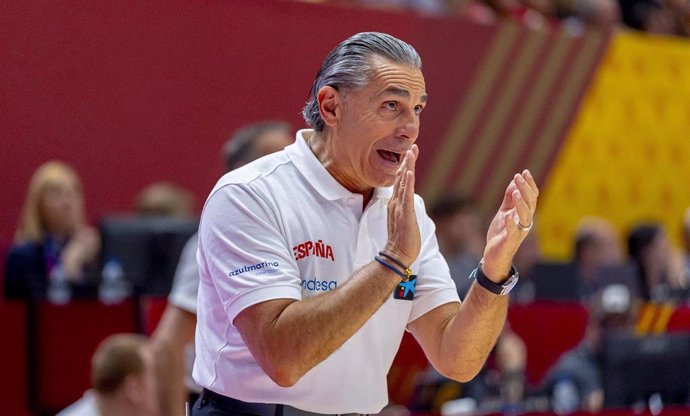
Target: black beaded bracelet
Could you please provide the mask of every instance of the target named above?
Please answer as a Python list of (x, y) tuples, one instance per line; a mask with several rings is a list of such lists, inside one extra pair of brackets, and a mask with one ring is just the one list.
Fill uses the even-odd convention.
[(379, 255), (384, 257), (392, 261), (397, 265), (403, 269), (403, 273), (406, 275), (406, 279), (409, 279), (412, 274), (413, 273), (411, 269), (405, 265), (400, 261), (392, 256), (380, 250)]
[(409, 275), (408, 275), (384, 260), (384, 259), (378, 256), (375, 256), (374, 259), (385, 267), (392, 271), (398, 275), (402, 278), (402, 281), (408, 281), (409, 279)]

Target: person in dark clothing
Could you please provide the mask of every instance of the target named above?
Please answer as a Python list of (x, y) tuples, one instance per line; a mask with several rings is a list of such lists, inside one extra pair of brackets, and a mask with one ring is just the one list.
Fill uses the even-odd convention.
[(32, 177), (15, 239), (15, 245), (11, 247), (7, 255), (4, 285), (4, 294), (6, 298), (29, 298), (38, 299), (46, 297), (50, 279), (65, 279), (75, 290), (87, 286), (89, 271), (97, 260), (100, 244), (100, 239), (97, 231), (85, 223), (83, 197), (81, 183), (75, 169), (59, 161), (49, 161), (40, 166)]

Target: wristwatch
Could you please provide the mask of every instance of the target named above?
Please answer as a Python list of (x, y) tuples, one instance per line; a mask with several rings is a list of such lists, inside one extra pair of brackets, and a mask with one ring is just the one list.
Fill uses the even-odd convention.
[(482, 272), (483, 259), (475, 270), (470, 274), (470, 278), (476, 278), (477, 283), (494, 294), (501, 295), (507, 295), (518, 282), (519, 274), (512, 264), (509, 275), (505, 282), (501, 284), (492, 281)]

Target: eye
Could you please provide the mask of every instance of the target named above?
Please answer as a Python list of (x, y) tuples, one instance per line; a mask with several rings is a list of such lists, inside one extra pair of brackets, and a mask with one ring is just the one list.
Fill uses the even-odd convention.
[(398, 103), (394, 101), (388, 101), (384, 103), (384, 107), (389, 110), (394, 111), (396, 111), (398, 108)]
[(418, 105), (414, 107), (414, 110), (415, 114), (420, 114), (424, 108), (424, 106), (422, 105)]

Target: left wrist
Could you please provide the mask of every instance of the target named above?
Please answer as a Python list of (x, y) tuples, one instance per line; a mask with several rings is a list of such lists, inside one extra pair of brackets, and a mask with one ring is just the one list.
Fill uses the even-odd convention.
[(501, 284), (505, 282), (511, 275), (512, 267), (512, 263), (508, 263), (505, 265), (497, 264), (497, 262), (493, 261), (487, 263), (485, 259), (486, 258), (482, 258), (479, 263), (484, 275), (493, 282), (497, 284)]
[(489, 279), (484, 270), (483, 258), (476, 269), (472, 273), (470, 277), (475, 278), (477, 283), (485, 289), (497, 295), (503, 296), (508, 294), (516, 284), (518, 280), (519, 274), (512, 264), (507, 274), (503, 280), (499, 282)]

